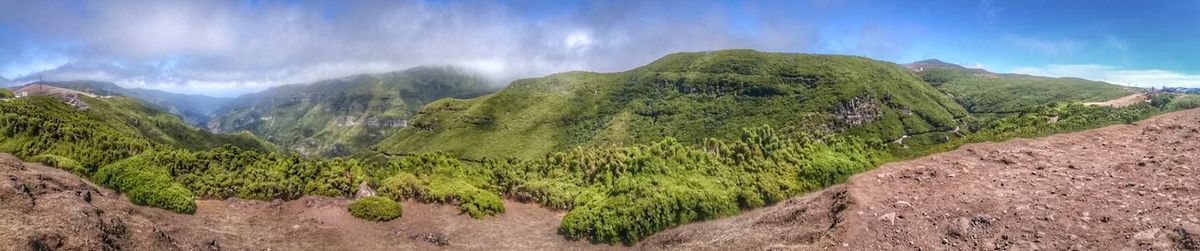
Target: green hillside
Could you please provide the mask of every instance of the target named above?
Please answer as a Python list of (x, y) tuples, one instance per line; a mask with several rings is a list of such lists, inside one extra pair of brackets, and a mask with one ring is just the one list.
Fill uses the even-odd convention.
[(367, 146), (373, 145), (387, 135), (409, 125), (408, 119), (427, 103), (443, 98), (468, 98), (480, 96), (490, 91), (486, 81), (461, 69), (446, 67), (420, 67), (398, 72), (362, 75), (323, 81), (307, 85), (290, 85), (273, 88), (260, 93), (246, 95), (238, 98), (217, 112), (218, 116), (207, 125), (212, 130), (222, 132), (248, 131), (278, 145), (308, 155), (338, 156), (351, 154)]
[(1029, 111), (1057, 102), (1095, 102), (1109, 100), (1137, 93), (1137, 88), (1120, 86), (1108, 83), (1076, 78), (1054, 78), (1015, 74), (997, 74), (977, 69), (970, 69), (950, 64), (946, 64), (935, 67), (923, 61), (908, 65), (910, 67), (923, 66), (918, 73), (924, 80), (952, 97), (971, 113), (1009, 113)]
[(706, 138), (733, 139), (745, 128), (767, 125), (784, 130), (834, 132), (890, 140), (909, 134), (953, 130), (957, 125), (955, 119), (966, 115), (965, 110), (902, 66), (861, 57), (805, 54), (767, 53), (748, 50), (725, 50), (721, 51), (671, 54), (642, 67), (617, 73), (568, 72), (540, 78), (518, 80), (496, 94), (472, 99), (447, 99), (430, 104), (412, 119), (410, 128), (401, 129), (378, 145), (377, 150), (392, 154), (432, 151), (445, 151), (465, 158), (504, 157), (533, 158), (547, 153), (581, 147), (615, 146), (653, 143), (668, 137), (696, 146)]
[(132, 98), (123, 97), (97, 98), (80, 97), (90, 106), (83, 113), (116, 129), (138, 137), (148, 139), (155, 142), (181, 148), (194, 150), (215, 148), (225, 145), (231, 145), (243, 148), (265, 151), (273, 151), (275, 147), (269, 143), (261, 140), (253, 135), (247, 133), (227, 134), (219, 134), (192, 127), (173, 114), (161, 111)]
[(177, 115), (185, 122), (194, 126), (204, 126), (215, 111), (226, 103), (232, 100), (232, 98), (221, 98), (198, 95), (179, 94), (162, 91), (136, 88), (124, 88), (112, 83), (97, 81), (62, 81), (58, 82), (44, 81), (38, 83), (65, 88), (106, 96), (124, 96), (136, 99), (156, 109)]

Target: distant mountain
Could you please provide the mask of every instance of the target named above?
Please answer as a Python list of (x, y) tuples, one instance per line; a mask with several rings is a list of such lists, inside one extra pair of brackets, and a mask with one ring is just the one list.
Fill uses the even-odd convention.
[(1022, 112), (1055, 102), (1096, 102), (1105, 101), (1129, 95), (1139, 91), (1138, 88), (1122, 86), (1108, 83), (1077, 78), (1055, 78), (1015, 74), (1005, 74), (993, 73), (982, 69), (968, 68), (932, 59), (904, 65), (918, 74), (923, 80), (949, 95), (969, 111), (973, 113), (1015, 113)]
[(374, 144), (393, 131), (409, 126), (408, 120), (425, 104), (444, 98), (471, 98), (487, 94), (492, 91), (485, 79), (461, 69), (450, 67), (418, 67), (403, 71), (388, 73), (359, 75), (302, 85), (290, 85), (275, 87), (261, 92), (238, 97), (216, 112), (217, 116), (207, 125), (210, 130), (221, 132), (249, 131), (271, 142), (307, 155), (322, 155), (337, 156), (350, 154)]
[(226, 103), (233, 100), (232, 98), (222, 98), (189, 94), (180, 94), (162, 91), (137, 88), (125, 88), (109, 82), (93, 81), (47, 81), (38, 83), (86, 92), (104, 96), (124, 96), (140, 100), (153, 107), (178, 116), (186, 123), (203, 128), (209, 119), (215, 111)]
[(582, 147), (645, 144), (671, 137), (685, 143), (699, 145), (707, 138), (734, 139), (746, 128), (767, 125), (786, 131), (829, 131), (891, 141), (908, 134), (946, 132), (957, 127), (956, 119), (967, 115), (963, 108), (902, 66), (863, 57), (763, 52), (747, 50), (724, 50), (720, 51), (670, 54), (645, 66), (624, 72), (610, 73), (572, 72), (516, 81), (498, 93), (468, 100), (448, 99), (429, 104), (411, 121), (412, 127), (402, 129), (379, 144), (377, 150), (395, 154), (442, 150), (466, 158), (536, 158), (552, 152)]
[(943, 69), (958, 70), (976, 73), (990, 73), (983, 69), (973, 68), (969, 68), (956, 64), (946, 62), (936, 59), (928, 59), (903, 65), (913, 71), (920, 72), (926, 70)]

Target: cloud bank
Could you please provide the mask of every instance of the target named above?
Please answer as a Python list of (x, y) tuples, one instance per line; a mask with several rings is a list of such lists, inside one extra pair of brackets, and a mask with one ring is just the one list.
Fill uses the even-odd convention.
[(1012, 72), (1024, 74), (1057, 77), (1075, 77), (1107, 82), (1121, 85), (1141, 87), (1200, 87), (1200, 75), (1161, 70), (1140, 70), (1124, 69), (1112, 66), (1100, 65), (1049, 65), (1042, 67), (1022, 67), (1013, 69)]
[(691, 4), (687, 1), (603, 1), (545, 10), (538, 3), (503, 5), (493, 2), (332, 1), (326, 2), (139, 1), (0, 1), (0, 33), (5, 26), (31, 40), (12, 47), (24, 48), (7, 61), (8, 69), (0, 74), (25, 75), (25, 79), (91, 79), (112, 81), (124, 85), (228, 96), (280, 84), (301, 83), (361, 73), (393, 71), (426, 64), (458, 65), (473, 69), (501, 81), (570, 70), (617, 71), (640, 65), (671, 52), (737, 48), (796, 51), (810, 48), (817, 39), (813, 23), (818, 23), (825, 3), (800, 8), (769, 6), (747, 3), (736, 6)]

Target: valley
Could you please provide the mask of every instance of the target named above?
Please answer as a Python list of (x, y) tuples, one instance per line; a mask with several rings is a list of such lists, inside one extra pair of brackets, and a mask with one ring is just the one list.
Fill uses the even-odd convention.
[(735, 216), (681, 226), (654, 235), (630, 248), (563, 239), (556, 231), (561, 211), (505, 200), (506, 213), (480, 220), (461, 214), (452, 206), (404, 201), (405, 215), (396, 221), (377, 223), (353, 218), (343, 209), (350, 199), (309, 196), (290, 201), (200, 200), (195, 214), (189, 216), (132, 204), (121, 194), (95, 186), (64, 171), (0, 154), (0, 169), (9, 177), (0, 181), (0, 242), (64, 249), (150, 249), (165, 250), (281, 248), (286, 249), (324, 249), (349, 248), (369, 250), (398, 249), (642, 249), (715, 250), (740, 249), (1109, 249), (1194, 249), (1200, 234), (1198, 185), (1184, 178), (1198, 175), (1194, 167), (1195, 133), (1200, 110), (1190, 110), (1163, 115), (1136, 123), (1041, 138), (966, 145), (959, 149), (913, 160), (887, 164), (852, 177), (847, 182)]
[[(86, 190), (108, 198), (99, 211), (122, 210), (121, 216), (90, 216), (101, 242), (95, 243), (60, 234), (8, 236), (13, 240), (91, 249), (102, 246), (141, 249), (195, 249), (209, 244), (237, 248), (263, 245), (299, 249), (327, 249), (337, 247), (424, 249), (450, 239), (448, 249), (550, 249), (697, 248), (711, 244), (731, 248), (769, 248), (753, 239), (733, 240), (704, 235), (735, 230), (686, 230), (694, 228), (813, 228), (804, 221), (752, 226), (737, 225), (743, 218), (800, 207), (853, 207), (821, 200), (864, 177), (975, 149), (977, 143), (1049, 136), (1123, 124), (1200, 106), (1195, 95), (1157, 92), (1089, 80), (994, 73), (933, 60), (904, 65), (853, 56), (725, 50), (671, 54), (623, 73), (568, 72), (518, 80), (496, 91), (482, 78), (459, 68), (426, 66), (390, 73), (358, 75), (300, 85), (286, 85), (232, 99), (210, 111), (131, 97), (145, 94), (90, 82), (36, 83), (17, 88), (0, 103), (0, 151), (66, 171), (58, 172), (11, 158), (13, 172), (10, 196), (31, 200)], [(838, 247), (839, 230), (768, 243), (791, 243), (799, 248)], [(205, 114), (206, 130), (190, 126), (184, 108)], [(937, 248), (935, 242), (904, 245), (888, 242), (870, 248)], [(130, 221), (143, 231), (133, 235), (113, 227)], [(35, 217), (14, 213), (38, 204), (12, 204), (12, 219)], [(383, 198), (355, 209), (361, 194)], [(1146, 122), (1179, 121), (1189, 110)], [(1168, 143), (1139, 141), (1144, 149), (1168, 147)], [(293, 234), (314, 236), (302, 241), (283, 237)], [(918, 172), (939, 177), (946, 170)], [(432, 230), (418, 233), (404, 232), (414, 228)], [(906, 203), (935, 203), (912, 198)], [(1024, 147), (1020, 140), (1002, 144)], [(127, 241), (107, 241), (115, 234)], [(529, 231), (503, 232), (518, 227)], [(63, 214), (49, 209), (44, 215)]]

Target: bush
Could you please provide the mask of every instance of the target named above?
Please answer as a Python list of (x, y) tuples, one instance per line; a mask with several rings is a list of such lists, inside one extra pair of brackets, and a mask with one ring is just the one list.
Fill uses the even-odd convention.
[(0, 88), (0, 98), (10, 98), (14, 97), (14, 95), (12, 91), (6, 88)]
[(100, 168), (92, 176), (94, 181), (114, 189), (125, 194), (135, 204), (165, 209), (180, 213), (194, 213), (196, 206), (192, 192), (183, 186), (173, 181), (168, 170), (158, 165), (146, 155), (138, 155)]
[(78, 175), (90, 173), (89, 171), (78, 162), (73, 159), (66, 157), (50, 154), (43, 154), (32, 157), (28, 161), (41, 163), (71, 172)]
[(589, 238), (599, 242), (632, 244), (644, 237), (677, 225), (734, 214), (745, 208), (754, 208), (772, 204), (801, 193), (811, 191), (843, 181), (851, 175), (871, 168), (883, 157), (871, 143), (852, 139), (832, 138), (800, 143), (765, 126), (745, 130), (740, 140), (726, 141), (711, 139), (702, 147), (689, 146), (670, 138), (651, 144), (609, 148), (582, 148), (567, 152), (551, 154), (542, 159), (523, 161), (487, 161), (494, 175), (491, 181), (501, 190), (519, 199), (535, 201), (551, 207), (569, 209), (558, 228), (561, 233), (573, 239)]
[(1195, 108), (1200, 107), (1200, 95), (1188, 94), (1172, 99), (1166, 106), (1166, 110), (1182, 110)]
[(401, 205), (393, 200), (385, 197), (372, 196), (360, 199), (350, 204), (348, 207), (349, 212), (354, 216), (361, 219), (376, 221), (387, 221), (401, 217), (403, 211)]
[(389, 176), (383, 180), (379, 191), (380, 195), (399, 200), (411, 198), (426, 202), (432, 202), (458, 204), (461, 212), (478, 219), (487, 216), (498, 214), (504, 212), (504, 206), (498, 193), (484, 189), (491, 186), (490, 179), (493, 175), (489, 169), (476, 165), (467, 165), (450, 155), (442, 153), (428, 153), (404, 157), (390, 161), (385, 168), (376, 171), (377, 175)]

